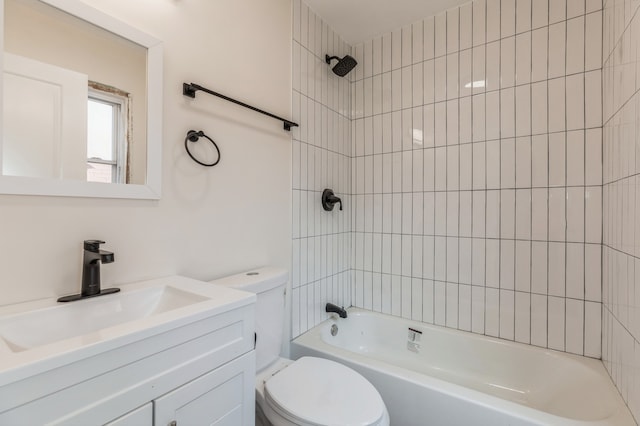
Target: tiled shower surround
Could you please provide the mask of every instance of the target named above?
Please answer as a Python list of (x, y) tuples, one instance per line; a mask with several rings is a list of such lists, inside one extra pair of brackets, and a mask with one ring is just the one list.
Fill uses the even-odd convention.
[[(333, 75), (323, 60), (324, 53), (343, 55), (351, 49), (302, 2), (294, 1), (293, 82), (293, 111), (301, 126), (294, 134), (293, 159), (294, 232), (293, 285), (293, 336), (323, 320), (323, 301), (333, 300), (427, 322), (600, 358), (601, 288), (601, 51), (602, 11), (599, 2), (560, 1), (478, 0), (407, 26), (353, 48), (358, 64), (348, 80)], [(319, 200), (323, 187), (331, 187), (345, 199), (345, 211), (323, 212)]]
[(603, 86), (604, 147), (603, 152), (603, 312), (603, 361), (636, 419), (640, 419), (640, 174), (640, 72), (640, 17), (638, 13), (639, 2), (627, 0), (607, 0), (604, 5), (603, 36), (604, 53)]
[(352, 94), (353, 143), (352, 162), (354, 305), (412, 319), (592, 357), (600, 357), (601, 291), (601, 36), (602, 10), (595, 2), (479, 0), (407, 26), (353, 48), (359, 65), (355, 73)]
[[(640, 203), (638, 145), (640, 130), (640, 67), (636, 66), (640, 51), (639, 1), (623, 0), (561, 0), (476, 0), (349, 48), (300, 0), (294, 0), (293, 81), (293, 110), (302, 124), (293, 144), (293, 269), (292, 338), (325, 319), (325, 301), (357, 306), (425, 322), (602, 359), (636, 418), (640, 418), (640, 290), (635, 283), (640, 281), (640, 224), (636, 225)], [(351, 51), (359, 65), (345, 78), (336, 77), (323, 61), (324, 53), (342, 55)], [(322, 212), (319, 197), (324, 187), (332, 187), (345, 202), (344, 212)]]

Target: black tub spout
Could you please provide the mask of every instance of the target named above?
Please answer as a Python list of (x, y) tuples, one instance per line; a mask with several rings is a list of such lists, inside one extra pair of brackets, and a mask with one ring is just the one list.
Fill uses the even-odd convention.
[(325, 311), (328, 313), (336, 313), (342, 318), (347, 318), (347, 313), (344, 307), (340, 307), (336, 305), (331, 303), (327, 303), (325, 307)]

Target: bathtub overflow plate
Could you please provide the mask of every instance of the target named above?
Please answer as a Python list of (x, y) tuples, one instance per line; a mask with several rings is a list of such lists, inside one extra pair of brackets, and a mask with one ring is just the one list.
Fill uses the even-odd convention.
[(420, 342), (422, 334), (422, 331), (410, 327), (408, 328), (407, 345), (407, 349), (412, 352), (419, 353), (420, 351)]
[(333, 324), (331, 327), (330, 332), (332, 336), (336, 336), (338, 332), (338, 328), (337, 325)]

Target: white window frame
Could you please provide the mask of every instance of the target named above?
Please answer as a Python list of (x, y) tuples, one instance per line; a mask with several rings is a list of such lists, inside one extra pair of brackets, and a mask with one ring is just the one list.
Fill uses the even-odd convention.
[(101, 90), (90, 84), (88, 95), (88, 100), (90, 100), (104, 103), (113, 107), (114, 114), (113, 119), (113, 155), (114, 161), (95, 158), (87, 158), (87, 163), (109, 164), (114, 166), (114, 172), (112, 176), (112, 183), (128, 183), (128, 126), (130, 125), (129, 118), (129, 99), (127, 95), (122, 95)]

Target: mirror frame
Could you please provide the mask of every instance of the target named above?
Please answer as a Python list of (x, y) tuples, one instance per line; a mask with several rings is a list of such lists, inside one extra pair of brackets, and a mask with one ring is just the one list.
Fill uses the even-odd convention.
[[(163, 49), (161, 41), (121, 21), (78, 0), (38, 0), (140, 45), (147, 48), (147, 151), (146, 184), (109, 184), (83, 181), (0, 175), (0, 194), (62, 196), (102, 198), (145, 199), (161, 199), (162, 149)], [(4, 0), (0, 0), (0, 45), (4, 53)], [(3, 99), (3, 73), (0, 73), (0, 99)], [(0, 55), (0, 69), (4, 70), (3, 55)], [(0, 129), (3, 128), (3, 117), (0, 109)], [(2, 149), (0, 149), (0, 172), (2, 161)]]

